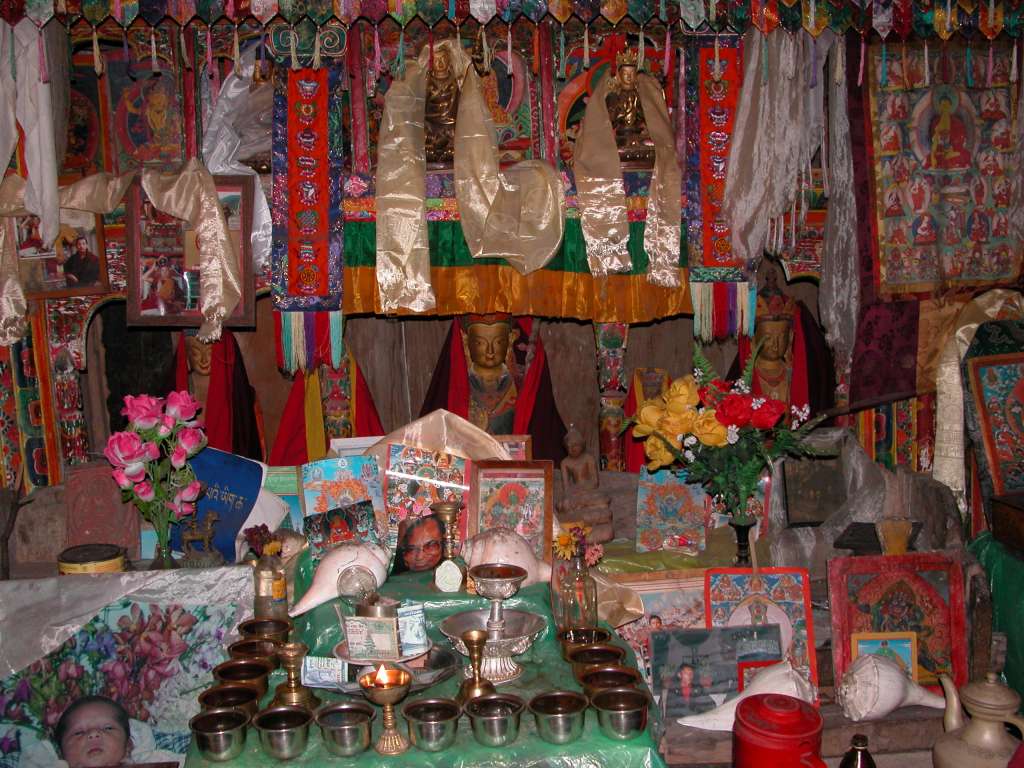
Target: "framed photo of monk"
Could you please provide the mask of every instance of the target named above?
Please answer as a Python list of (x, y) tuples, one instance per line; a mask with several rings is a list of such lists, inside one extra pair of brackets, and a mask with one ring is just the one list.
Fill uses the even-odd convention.
[(478, 533), (500, 527), (511, 529), (528, 541), (538, 559), (550, 562), (553, 530), (553, 462), (546, 460), (532, 461), (486, 461), (474, 462), (468, 509), (468, 536), (472, 537)]
[[(26, 297), (30, 299), (57, 298), (102, 294), (110, 292), (102, 217), (93, 213), (61, 209), (57, 239), (50, 247), (44, 247), (40, 231), (40, 220), (35, 214), (14, 218), (15, 238), (17, 249), (19, 276)], [(61, 182), (70, 183), (79, 177), (75, 177)]]
[[(196, 233), (186, 222), (156, 208), (137, 179), (129, 189), (127, 196), (126, 239), (126, 261), (128, 292), (127, 312), (129, 325), (196, 327), (202, 323), (201, 306), (200, 255)], [(214, 179), (230, 236), (235, 247), (241, 281), (241, 296), (238, 304), (223, 324), (229, 327), (253, 327), (255, 323), (254, 273), (252, 267), (251, 240), (254, 178), (246, 175), (216, 175)]]

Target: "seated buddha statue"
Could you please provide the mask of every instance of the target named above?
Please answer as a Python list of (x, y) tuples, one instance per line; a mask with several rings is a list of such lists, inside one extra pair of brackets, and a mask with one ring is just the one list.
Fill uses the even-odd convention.
[(613, 523), (609, 497), (599, 490), (599, 474), (596, 459), (590, 454), (585, 452), (585, 443), (582, 435), (575, 426), (570, 426), (564, 440), (568, 456), (562, 460), (560, 467), (562, 482), (562, 497), (557, 506), (560, 522), (564, 525), (569, 522), (581, 522), (591, 527), (591, 531), (587, 538), (588, 542), (597, 544), (609, 541), (613, 538)]
[(605, 101), (621, 161), (648, 167), (653, 167), (655, 155), (654, 145), (647, 128), (637, 83), (637, 57), (635, 51), (628, 51), (617, 55), (617, 71), (610, 84)]
[(454, 144), (455, 128), (459, 102), (459, 83), (447, 49), (442, 46), (434, 49), (426, 85), (424, 124), (425, 153), (428, 166), (437, 167), (452, 167), (454, 158)]

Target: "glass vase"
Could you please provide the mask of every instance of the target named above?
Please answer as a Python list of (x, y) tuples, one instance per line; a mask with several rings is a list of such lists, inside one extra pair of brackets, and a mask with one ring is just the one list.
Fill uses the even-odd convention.
[(578, 554), (567, 562), (556, 564), (552, 571), (551, 596), (553, 619), (559, 631), (573, 628), (594, 627), (597, 623), (597, 587), (594, 578), (590, 575), (588, 567), (582, 554)]
[(170, 533), (168, 529), (162, 532), (157, 530), (158, 542), (155, 549), (154, 557), (147, 570), (160, 570), (175, 569), (180, 567), (172, 554), (169, 541)]

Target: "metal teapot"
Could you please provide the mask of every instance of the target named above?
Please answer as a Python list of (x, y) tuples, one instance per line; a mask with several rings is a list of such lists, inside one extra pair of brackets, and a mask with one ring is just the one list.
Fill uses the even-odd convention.
[[(1001, 683), (995, 673), (989, 671), (984, 682), (974, 682), (964, 686), (958, 693), (951, 680), (945, 675), (940, 675), (940, 681), (946, 696), (946, 706), (943, 724), (946, 733), (938, 738), (933, 748), (933, 765), (937, 768), (1004, 768), (1022, 742), (1007, 734), (1004, 724), (1011, 723), (1024, 730), (1024, 718), (1016, 715), (1022, 700), (1017, 693)], [(961, 704), (971, 718), (965, 721)]]

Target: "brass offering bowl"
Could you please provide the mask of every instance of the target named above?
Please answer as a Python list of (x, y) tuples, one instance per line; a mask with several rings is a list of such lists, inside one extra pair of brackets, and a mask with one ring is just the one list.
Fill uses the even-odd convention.
[(610, 688), (634, 688), (638, 686), (642, 677), (636, 669), (620, 665), (595, 665), (587, 668), (582, 674), (579, 681), (583, 688), (586, 695), (591, 698), (602, 690)]
[(265, 661), (253, 659), (233, 659), (222, 663), (213, 669), (214, 678), (220, 682), (225, 683), (245, 685), (255, 689), (261, 698), (266, 693), (268, 686), (267, 680), (272, 670), (269, 664)]
[(188, 725), (195, 736), (198, 750), (203, 758), (212, 762), (225, 762), (237, 758), (244, 749), (246, 738), (246, 729), (251, 717), (240, 709), (228, 708), (206, 710), (191, 718)]
[(617, 740), (630, 740), (643, 733), (647, 725), (648, 711), (651, 700), (650, 695), (644, 691), (633, 688), (612, 688), (597, 692), (591, 702), (597, 712), (600, 730), (609, 738)]
[(220, 683), (201, 693), (198, 698), (201, 709), (214, 709), (233, 708), (243, 710), (251, 719), (259, 709), (259, 695), (257, 690), (251, 686), (234, 683)]
[(277, 643), (286, 643), (293, 628), (293, 621), (286, 619), (257, 619), (253, 618), (242, 622), (238, 626), (238, 632), (243, 638), (268, 640)]
[(327, 751), (334, 755), (342, 757), (352, 757), (368, 749), (371, 742), (372, 721), (376, 716), (376, 711), (367, 703), (356, 701), (342, 701), (324, 705), (316, 712), (316, 721), (321, 731), (322, 740)]
[(587, 697), (576, 692), (555, 690), (537, 695), (529, 702), (529, 708), (535, 719), (538, 734), (544, 741), (555, 744), (566, 744), (577, 740), (581, 735), (584, 727), (586, 711), (589, 703)]
[(422, 699), (404, 704), (402, 714), (407, 722), (410, 740), (412, 744), (423, 751), (438, 752), (448, 748), (454, 743), (462, 710), (458, 703), (451, 699)]
[(608, 644), (592, 644), (575, 647), (568, 655), (568, 661), (572, 664), (575, 677), (579, 681), (587, 667), (597, 665), (620, 665), (626, 654), (625, 649), (619, 646)]
[(596, 644), (607, 644), (611, 642), (612, 636), (608, 630), (595, 627), (588, 627), (584, 628), (576, 628), (564, 630), (558, 633), (557, 638), (561, 646), (564, 660), (569, 661), (569, 653), (577, 647)]
[(290, 760), (302, 754), (308, 742), (309, 726), (313, 719), (312, 713), (308, 710), (300, 707), (282, 706), (265, 709), (259, 712), (253, 720), (253, 725), (259, 733), (259, 740), (265, 753), (278, 760)]
[(279, 666), (279, 660), (277, 651), (278, 646), (275, 642), (263, 639), (245, 638), (228, 646), (229, 656), (234, 659), (254, 659), (266, 661), (274, 670)]

